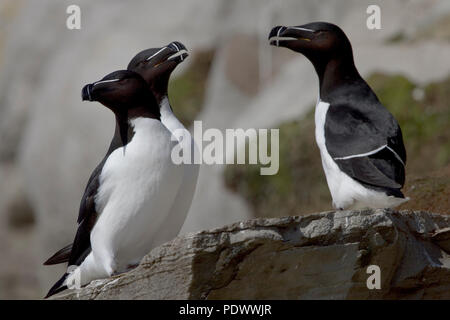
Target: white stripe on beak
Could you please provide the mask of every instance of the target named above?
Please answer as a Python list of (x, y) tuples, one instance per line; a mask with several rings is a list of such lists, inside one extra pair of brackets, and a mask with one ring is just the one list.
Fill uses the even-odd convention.
[[(175, 47), (177, 50), (178, 51), (177, 54), (175, 54), (170, 57), (169, 56), (169, 60), (171, 58), (177, 57), (176, 56), (180, 55), (181, 61), (185, 60), (184, 59), (182, 53), (186, 52), (187, 54), (187, 51), (185, 50), (181, 50), (180, 52), (180, 48), (175, 44), (177, 43), (172, 43)], [(181, 56), (180, 54), (181, 51)]]
[(275, 41), (276, 46), (279, 47), (279, 41), (293, 41), (298, 40), (297, 38), (293, 37), (285, 37), (281, 36), (280, 38), (280, 33), (283, 31), (291, 29), (299, 30), (304, 31), (310, 32), (314, 32), (314, 30), (298, 27), (285, 27), (285, 29), (283, 30), (284, 27), (280, 27), (277, 32), (276, 36), (269, 38), (269, 41)]
[(121, 80), (119, 79), (113, 79), (109, 80), (105, 80), (96, 82), (91, 86), (93, 87), (98, 84), (102, 83), (115, 82)]
[(180, 56), (182, 62), (184, 60), (183, 55), (183, 54), (187, 53), (187, 50), (183, 50), (185, 49), (181, 50), (180, 50), (176, 53), (170, 56), (167, 60), (169, 60), (177, 57)]
[(283, 28), (280, 27), (277, 33), (277, 37), (276, 44), (277, 48), (279, 45), (279, 35), (281, 31)]
[(176, 44), (174, 43), (172, 43), (175, 47), (177, 50), (177, 51), (181, 51), (180, 50)]

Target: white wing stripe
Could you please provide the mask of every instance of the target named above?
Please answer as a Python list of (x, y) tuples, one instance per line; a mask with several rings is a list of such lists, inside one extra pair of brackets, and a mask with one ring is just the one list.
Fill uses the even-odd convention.
[(388, 146), (386, 145), (384, 145), (376, 149), (365, 153), (353, 155), (341, 157), (337, 157), (333, 159), (335, 160), (345, 160), (353, 158), (362, 157), (368, 156), (376, 153), (380, 151), (386, 147)]
[(359, 157), (363, 157), (367, 156), (372, 155), (380, 151), (385, 148), (386, 148), (391, 151), (402, 164), (404, 167), (405, 165), (405, 164), (397, 153), (391, 148), (387, 145), (384, 145), (380, 147), (371, 151), (365, 153), (347, 156), (341, 157), (336, 157), (332, 159), (337, 160), (345, 160)]
[(401, 158), (393, 149), (388, 146), (385, 147), (390, 150), (402, 164), (405, 168), (405, 164)]

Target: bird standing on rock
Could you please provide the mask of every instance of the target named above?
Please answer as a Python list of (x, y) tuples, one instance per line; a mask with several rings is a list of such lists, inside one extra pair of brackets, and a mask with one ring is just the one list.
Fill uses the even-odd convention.
[(179, 142), (184, 152), (188, 153), (186, 158), (190, 159), (190, 163), (183, 163), (184, 168), (184, 174), (182, 183), (173, 206), (170, 213), (167, 217), (167, 223), (173, 225), (173, 228), (167, 229), (162, 229), (159, 235), (159, 242), (162, 243), (172, 239), (177, 235), (183, 224), (190, 208), (195, 191), (199, 172), (199, 165), (194, 162), (194, 155), (198, 150), (193, 138), (183, 124), (176, 117), (170, 104), (168, 94), (168, 83), (173, 70), (188, 57), (186, 47), (180, 42), (174, 41), (166, 46), (159, 48), (151, 48), (138, 53), (130, 62), (127, 69), (139, 73), (147, 83), (150, 89), (154, 94), (160, 107), (161, 117), (161, 121), (175, 137)]
[(380, 102), (375, 94), (362, 78), (355, 67), (351, 44), (344, 32), (336, 25), (324, 22), (315, 22), (298, 26), (278, 26), (272, 29), (269, 36), (270, 44), (279, 47), (285, 47), (302, 54), (312, 63), (319, 78), (319, 96), (315, 111), (315, 135), (328, 185), (333, 201), (333, 207), (340, 209), (379, 208), (395, 207), (409, 200), (401, 192), (405, 179), (406, 153), (399, 124), (393, 116)]
[(62, 249), (44, 264), (54, 264), (68, 261), (68, 270), (56, 284), (48, 292), (47, 297), (68, 288), (84, 285), (95, 279), (104, 278), (125, 271), (139, 263), (143, 256), (152, 249), (157, 241), (157, 233), (166, 228), (172, 228), (167, 223), (167, 217), (172, 207), (182, 181), (184, 167), (174, 164), (171, 158), (171, 152), (177, 142), (171, 140), (171, 132), (160, 122), (160, 108), (153, 94), (139, 74), (128, 70), (122, 70), (111, 73), (99, 81), (86, 85), (82, 91), (82, 100), (97, 101), (114, 112), (116, 120), (115, 134), (106, 155), (91, 175), (81, 201), (78, 220), (78, 229), (73, 244)]

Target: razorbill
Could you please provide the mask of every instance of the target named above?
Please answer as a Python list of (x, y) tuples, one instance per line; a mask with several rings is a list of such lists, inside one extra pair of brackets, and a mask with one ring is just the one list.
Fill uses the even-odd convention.
[[(171, 159), (171, 151), (177, 142), (171, 141), (171, 132), (160, 122), (160, 110), (155, 98), (145, 82), (139, 74), (128, 70), (122, 70), (111, 73), (99, 81), (84, 86), (82, 93), (82, 100), (97, 101), (114, 112), (116, 120), (116, 127), (112, 141), (105, 157), (95, 169), (90, 178), (81, 201), (78, 219), (78, 229), (73, 244), (61, 250), (63, 256), (68, 256), (68, 270), (56, 284), (51, 288), (46, 297), (50, 296), (67, 288), (82, 286), (95, 279), (103, 278), (122, 272), (139, 263), (142, 257), (154, 247), (157, 232), (166, 228), (166, 219), (180, 187), (184, 168), (173, 163)], [(62, 259), (55, 255), (54, 260)]]
[[(170, 213), (167, 217), (167, 223), (173, 225), (173, 228), (162, 230), (159, 235), (159, 241), (162, 243), (172, 239), (177, 235), (183, 224), (190, 208), (195, 191), (199, 172), (199, 164), (195, 164), (194, 155), (198, 150), (190, 133), (174, 114), (168, 98), (168, 84), (172, 71), (183, 61), (187, 58), (188, 54), (185, 46), (179, 42), (172, 42), (166, 46), (159, 48), (152, 48), (139, 52), (129, 63), (127, 69), (138, 73), (145, 79), (160, 105), (161, 121), (171, 132), (180, 143), (184, 153), (188, 152), (191, 160), (189, 164), (183, 164), (185, 168), (182, 184)], [(185, 134), (180, 135), (181, 131)]]
[(398, 123), (391, 113), (382, 105), (375, 94), (362, 78), (355, 67), (351, 44), (344, 32), (336, 25), (323, 22), (315, 22), (304, 25), (287, 27), (279, 26), (272, 29), (269, 36), (270, 45), (285, 47), (302, 54), (312, 62), (319, 79), (319, 96), (315, 111), (315, 135), (328, 185), (333, 201), (333, 207), (340, 209), (377, 208), (394, 207), (409, 200), (401, 192), (405, 179), (406, 153), (403, 142), (402, 133)]

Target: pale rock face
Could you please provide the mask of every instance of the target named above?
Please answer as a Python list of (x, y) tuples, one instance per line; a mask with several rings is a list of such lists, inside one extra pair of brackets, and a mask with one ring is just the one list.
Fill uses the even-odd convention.
[[(181, 236), (151, 251), (136, 269), (109, 279), (98, 280), (79, 290), (63, 292), (54, 299), (446, 299), (450, 298), (450, 217), (424, 212), (381, 210), (319, 212), (308, 216), (250, 220), (215, 229)], [(368, 267), (374, 265), (380, 268), (380, 289), (368, 290), (367, 281), (374, 271), (368, 272)]]

